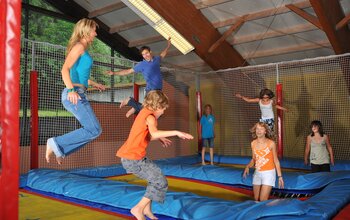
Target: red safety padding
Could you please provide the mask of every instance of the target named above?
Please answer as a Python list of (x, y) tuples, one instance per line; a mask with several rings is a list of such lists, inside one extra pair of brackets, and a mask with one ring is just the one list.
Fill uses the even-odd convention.
[(20, 75), (20, 44), (21, 12), (21, 0), (2, 0), (0, 3), (0, 85), (0, 125), (2, 129), (1, 139), (2, 149), (2, 158), (1, 163), (2, 168), (0, 176), (0, 219), (9, 219), (14, 220), (18, 219), (18, 198), (19, 176), (19, 97)]

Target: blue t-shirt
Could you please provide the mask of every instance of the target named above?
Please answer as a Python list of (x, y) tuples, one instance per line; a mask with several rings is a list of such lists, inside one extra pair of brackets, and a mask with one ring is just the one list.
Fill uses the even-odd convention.
[(161, 57), (159, 56), (154, 56), (152, 60), (150, 61), (143, 60), (133, 67), (134, 72), (142, 73), (144, 78), (146, 82), (146, 90), (147, 92), (153, 90), (162, 90), (162, 75), (160, 69), (160, 65)]
[(85, 51), (77, 60), (74, 64), (70, 70), (70, 76), (72, 83), (82, 84), (83, 85), (87, 88), (88, 86), (88, 81), (90, 77), (90, 72), (92, 67), (93, 61), (93, 60), (87, 51)]
[(202, 127), (202, 138), (213, 138), (214, 136), (214, 128), (215, 118), (212, 114), (208, 115), (209, 116), (203, 115), (201, 118), (200, 123)]

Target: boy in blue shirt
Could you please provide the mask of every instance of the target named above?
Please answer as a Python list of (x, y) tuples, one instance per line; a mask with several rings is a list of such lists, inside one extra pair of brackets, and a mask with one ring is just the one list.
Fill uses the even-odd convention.
[[(171, 38), (169, 38), (167, 42), (167, 47), (161, 52), (160, 56), (153, 56), (151, 49), (147, 46), (142, 46), (139, 51), (142, 56), (144, 60), (140, 62), (132, 68), (130, 69), (123, 70), (116, 72), (111, 71), (107, 71), (107, 74), (112, 75), (127, 75), (136, 72), (142, 73), (143, 76), (146, 82), (146, 95), (149, 91), (156, 90), (162, 90), (162, 75), (160, 69), (160, 64), (161, 60), (165, 57), (171, 45)], [(127, 112), (126, 117), (128, 117), (133, 114), (137, 114), (142, 108), (142, 104), (138, 102), (133, 98), (129, 97), (121, 102), (120, 108), (126, 105), (133, 107)]]
[(210, 104), (206, 104), (204, 108), (204, 112), (202, 117), (201, 118), (200, 123), (202, 128), (201, 132), (202, 146), (202, 165), (206, 165), (204, 158), (205, 158), (205, 151), (206, 147), (209, 147), (210, 151), (210, 159), (211, 165), (215, 165), (213, 163), (213, 151), (215, 134), (214, 127), (215, 122), (215, 118), (212, 114), (212, 107)]

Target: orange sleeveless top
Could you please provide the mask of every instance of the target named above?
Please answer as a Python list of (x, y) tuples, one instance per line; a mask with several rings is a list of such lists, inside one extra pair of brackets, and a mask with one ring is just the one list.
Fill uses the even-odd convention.
[(126, 141), (120, 148), (117, 152), (116, 156), (127, 159), (134, 160), (140, 160), (146, 156), (146, 149), (150, 140), (150, 136), (147, 124), (146, 123), (146, 119), (149, 115), (153, 115), (153, 111), (146, 109), (148, 108), (143, 108), (139, 113), (136, 118), (133, 124), (128, 138)]
[(252, 141), (251, 145), (252, 147), (253, 153), (255, 156), (256, 161), (255, 162), (255, 166), (258, 172), (259, 171), (264, 171), (271, 170), (275, 169), (274, 159), (272, 150), (271, 149), (271, 145), (273, 142), (273, 141), (268, 139), (266, 142), (266, 146), (265, 147), (261, 149), (257, 149), (257, 140)]

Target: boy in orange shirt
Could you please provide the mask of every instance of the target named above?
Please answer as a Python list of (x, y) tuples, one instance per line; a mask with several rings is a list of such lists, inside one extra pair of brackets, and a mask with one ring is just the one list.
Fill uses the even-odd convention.
[(154, 90), (149, 92), (145, 98), (143, 104), (143, 108), (137, 116), (134, 122), (127, 140), (120, 148), (117, 152), (117, 156), (121, 158), (121, 163), (128, 173), (132, 173), (138, 177), (147, 180), (148, 182), (145, 195), (142, 198), (131, 210), (131, 214), (135, 216), (139, 220), (144, 220), (146, 216), (151, 219), (157, 219), (152, 212), (151, 207), (153, 200), (162, 203), (164, 202), (165, 196), (168, 186), (167, 180), (166, 179), (158, 166), (146, 157), (146, 149), (150, 141), (159, 139), (165, 147), (169, 146), (172, 142), (166, 137), (177, 136), (183, 139), (193, 139), (193, 136), (187, 133), (175, 130), (167, 131), (157, 130), (157, 120), (164, 112), (168, 106), (168, 99), (165, 94), (158, 90)]
[(279, 188), (284, 188), (284, 183), (280, 166), (276, 151), (276, 146), (273, 140), (273, 134), (268, 125), (263, 122), (257, 122), (251, 130), (252, 135), (254, 140), (251, 142), (252, 152), (252, 159), (245, 169), (243, 175), (244, 179), (249, 173), (249, 168), (255, 165), (256, 170), (253, 176), (253, 187), (254, 197), (256, 201), (263, 201), (268, 199), (272, 189), (275, 185), (276, 177), (276, 172), (277, 170)]

